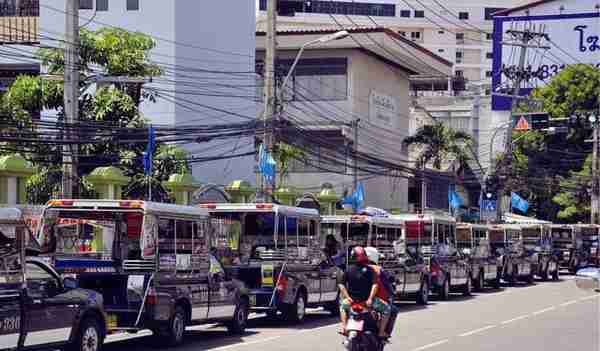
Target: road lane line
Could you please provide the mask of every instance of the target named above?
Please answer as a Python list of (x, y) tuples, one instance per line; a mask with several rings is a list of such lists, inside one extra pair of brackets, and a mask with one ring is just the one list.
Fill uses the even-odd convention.
[(314, 328), (306, 329), (299, 330), (298, 333), (302, 333), (313, 332), (319, 330), (325, 329), (338, 327), (339, 329), (339, 323), (336, 323), (332, 325), (328, 325)]
[(582, 298), (578, 299), (581, 301), (584, 301), (597, 298), (600, 297), (600, 295), (591, 295), (593, 296), (589, 296)]
[(532, 313), (533, 316), (537, 315), (550, 311), (557, 309), (553, 306), (551, 307), (537, 311)]
[(449, 341), (448, 339), (444, 339), (427, 345), (422, 346), (411, 351), (420, 351), (424, 350), (437, 346), (450, 342)]
[(278, 336), (275, 336), (263, 339), (250, 341), (245, 341), (240, 343), (223, 346), (212, 349), (209, 350), (213, 351), (226, 350), (236, 348), (253, 344), (263, 343), (275, 340), (280, 338), (284, 336), (282, 335)]
[(513, 322), (525, 319), (529, 317), (529, 315), (523, 315), (512, 319), (501, 322), (502, 325), (508, 324)]
[(463, 337), (473, 335), (487, 330), (496, 327), (496, 325), (488, 325), (488, 326), (473, 330), (459, 335), (461, 337)]
[(559, 306), (564, 307), (577, 303), (577, 300), (572, 300), (561, 304), (561, 305)]

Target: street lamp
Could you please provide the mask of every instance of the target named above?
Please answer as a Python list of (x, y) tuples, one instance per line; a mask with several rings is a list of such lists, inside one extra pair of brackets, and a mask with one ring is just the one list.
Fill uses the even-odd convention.
[(312, 41), (306, 43), (302, 45), (291, 67), (280, 88), (279, 93), (279, 101), (282, 101), (283, 92), (289, 80), (295, 69), (304, 50), (308, 47), (315, 44), (321, 44), (326, 43), (331, 41), (340, 40), (345, 38), (349, 36), (349, 31), (343, 30), (332, 34), (321, 37)]

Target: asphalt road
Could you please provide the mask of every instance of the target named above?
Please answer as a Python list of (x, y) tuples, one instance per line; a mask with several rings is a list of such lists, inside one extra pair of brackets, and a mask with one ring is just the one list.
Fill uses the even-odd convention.
[[(430, 305), (422, 307), (409, 302), (400, 303), (400, 310), (394, 334), (386, 350), (404, 350), (408, 351), (437, 350), (475, 351), (500, 350), (504, 351), (521, 350), (533, 351), (600, 350), (600, 294), (582, 291), (576, 288), (571, 276), (563, 276), (559, 282), (539, 282), (534, 285), (505, 288), (498, 291), (491, 290), (466, 298), (456, 294), (450, 301), (431, 301)], [(324, 312), (312, 311), (307, 320), (302, 326), (290, 326), (261, 317), (252, 319), (246, 334), (242, 337), (230, 337), (224, 328), (216, 326), (195, 327), (188, 330), (186, 344), (176, 349), (181, 351), (212, 350), (250, 351), (254, 350), (269, 351), (289, 350), (316, 351), (343, 350), (341, 337), (337, 334), (339, 327), (337, 320)], [(142, 351), (150, 351), (159, 349), (145, 333), (134, 337), (120, 337), (108, 341), (104, 351), (127, 351), (132, 348)]]

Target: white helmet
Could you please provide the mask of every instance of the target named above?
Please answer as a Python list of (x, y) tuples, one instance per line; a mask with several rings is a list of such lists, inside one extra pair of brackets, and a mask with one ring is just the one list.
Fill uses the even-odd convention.
[(379, 264), (379, 261), (382, 256), (375, 247), (370, 247), (370, 246), (365, 248), (365, 252), (369, 259), (369, 261), (373, 262), (375, 264)]

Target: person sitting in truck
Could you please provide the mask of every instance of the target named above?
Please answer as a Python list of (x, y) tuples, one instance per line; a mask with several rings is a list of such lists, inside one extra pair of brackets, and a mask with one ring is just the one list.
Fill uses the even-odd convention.
[(344, 260), (346, 256), (344, 251), (339, 249), (341, 248), (339, 243), (333, 234), (329, 234), (326, 236), (325, 245), (323, 251), (329, 263), (339, 267), (344, 264)]
[(342, 327), (341, 333), (346, 335), (346, 326), (349, 314), (353, 303), (364, 303), (370, 308), (381, 314), (381, 318), (378, 327), (378, 336), (384, 339), (388, 337), (386, 329), (391, 313), (391, 309), (388, 303), (377, 297), (378, 285), (377, 274), (369, 265), (369, 260), (363, 247), (357, 246), (353, 248), (352, 257), (353, 261), (342, 275), (338, 285), (342, 299), (340, 309), (340, 316)]

